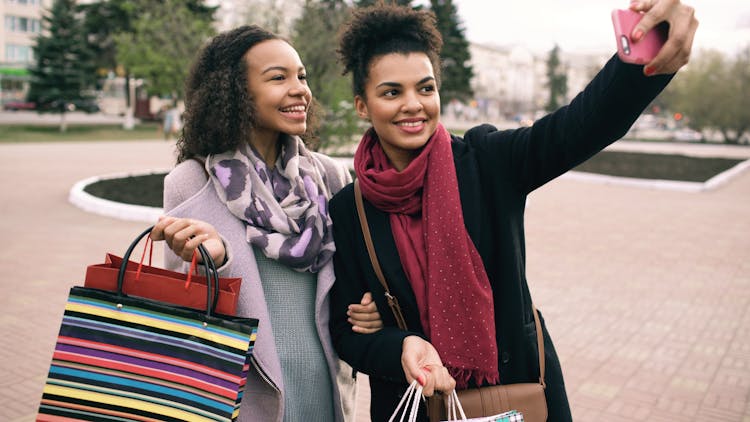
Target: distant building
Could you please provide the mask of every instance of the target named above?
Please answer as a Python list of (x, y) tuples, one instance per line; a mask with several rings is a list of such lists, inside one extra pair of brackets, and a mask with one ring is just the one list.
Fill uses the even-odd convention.
[(53, 0), (0, 0), (0, 13), (2, 17), (0, 35), (0, 101), (23, 100), (28, 89), (28, 81), (29, 77), (28, 68), (34, 61), (33, 48), (36, 36), (41, 32), (43, 10), (50, 8)]
[(232, 29), (245, 24), (256, 24), (284, 36), (290, 36), (293, 28), (294, 21), (301, 16), (305, 0), (206, 0), (207, 5), (219, 6), (215, 16), (215, 28), (220, 32)]
[[(527, 121), (537, 116), (543, 111), (549, 96), (549, 90), (547, 86), (546, 66), (547, 54), (535, 54), (530, 50), (522, 46), (501, 46), (470, 43), (471, 62), (474, 72), (474, 77), (471, 82), (475, 97), (468, 107), (455, 105), (449, 106), (447, 111), (452, 113), (459, 109), (464, 118), (490, 121), (501, 120)], [(608, 58), (609, 54), (576, 54), (563, 51), (561, 59), (567, 74), (568, 95), (564, 102), (569, 102), (591, 79)]]

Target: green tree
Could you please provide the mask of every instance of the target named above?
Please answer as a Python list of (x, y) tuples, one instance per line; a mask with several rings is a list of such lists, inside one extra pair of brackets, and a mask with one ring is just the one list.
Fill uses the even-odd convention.
[(39, 110), (61, 114), (60, 131), (64, 131), (68, 128), (65, 117), (66, 112), (74, 109), (75, 104), (91, 98), (85, 93), (95, 85), (95, 65), (93, 61), (93, 54), (86, 41), (86, 34), (81, 20), (76, 16), (74, 0), (56, 0), (43, 17), (43, 32), (36, 40), (34, 51), (36, 62), (30, 69), (31, 78), (29, 100), (37, 103)]
[(705, 133), (706, 130), (717, 130), (722, 136), (725, 143), (736, 144), (750, 128), (750, 45), (732, 59), (727, 58), (724, 54), (717, 51), (705, 51), (692, 59), (690, 65), (679, 73), (664, 92), (665, 104), (674, 111), (682, 113), (686, 118), (688, 126)]
[(441, 103), (446, 104), (455, 99), (463, 101), (473, 98), (473, 91), (471, 85), (471, 80), (473, 76), (473, 70), (470, 64), (471, 55), (469, 49), (469, 43), (466, 38), (459, 18), (457, 9), (452, 0), (430, 0), (431, 8), (437, 19), (437, 27), (442, 36), (444, 43), (442, 53), (442, 84), (440, 89)]
[(549, 98), (545, 108), (548, 111), (554, 111), (563, 105), (567, 94), (567, 77), (565, 68), (560, 59), (560, 50), (558, 45), (555, 45), (548, 55), (546, 77), (547, 75), (547, 86), (549, 90)]
[[(154, 5), (171, 1), (165, 0), (148, 1), (144, 0), (102, 0), (79, 5), (78, 9), (84, 16), (84, 23), (88, 37), (88, 42), (95, 53), (98, 76), (103, 77), (111, 72), (126, 78), (125, 95), (128, 106), (130, 101), (129, 93), (130, 69), (118, 61), (118, 54), (116, 36), (123, 34), (135, 34), (134, 22), (141, 16), (152, 9)], [(183, 0), (182, 2), (196, 18), (205, 21), (211, 21), (217, 6), (206, 6), (202, 0)]]
[(144, 79), (149, 93), (156, 95), (170, 96), (174, 98), (184, 98), (184, 82), (195, 54), (206, 40), (214, 34), (211, 16), (213, 12), (205, 14), (195, 12), (195, 3), (183, 0), (164, 0), (159, 2), (145, 2), (141, 3), (139, 16), (132, 22), (132, 32), (121, 32), (114, 36), (115, 41), (117, 62), (129, 70), (135, 77)]
[(292, 40), (307, 70), (307, 80), (320, 109), (321, 125), (319, 132), (321, 148), (327, 148), (352, 142), (360, 132), (359, 119), (354, 110), (349, 77), (342, 76), (343, 69), (337, 59), (337, 31), (349, 16), (350, 9), (344, 0), (334, 0), (312, 1), (307, 0), (299, 19), (295, 22)]

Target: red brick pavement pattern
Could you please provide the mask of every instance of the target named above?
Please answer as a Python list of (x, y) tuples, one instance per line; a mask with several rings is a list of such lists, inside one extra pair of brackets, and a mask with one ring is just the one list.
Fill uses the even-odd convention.
[[(750, 217), (750, 170), (717, 190), (697, 194), (557, 180), (531, 195), (526, 216), (528, 277), (534, 299), (544, 315), (561, 358), (575, 421), (657, 421), (705, 420), (750, 422)], [(102, 261), (105, 252), (122, 250), (147, 223), (121, 221), (84, 212), (67, 203), (68, 190), (77, 181), (94, 175), (172, 166), (173, 146), (162, 141), (63, 144), (0, 145), (0, 231), (6, 240), (0, 260), (4, 275), (0, 284), (0, 327), (0, 421), (34, 421), (68, 287), (81, 281), (87, 264)], [(367, 393), (358, 402), (358, 421), (368, 421)]]

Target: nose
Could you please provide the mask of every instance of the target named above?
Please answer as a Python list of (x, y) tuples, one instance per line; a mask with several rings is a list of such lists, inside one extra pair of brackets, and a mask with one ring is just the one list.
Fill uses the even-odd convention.
[(402, 111), (406, 113), (415, 113), (423, 110), (424, 106), (417, 95), (409, 95), (405, 97), (405, 101), (402, 107)]
[(307, 97), (311, 96), (311, 92), (309, 86), (303, 81), (295, 78), (289, 90), (289, 95), (295, 97)]

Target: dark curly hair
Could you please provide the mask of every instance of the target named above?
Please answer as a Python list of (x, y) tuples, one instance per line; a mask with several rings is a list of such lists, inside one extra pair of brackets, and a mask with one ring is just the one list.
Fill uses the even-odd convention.
[[(186, 82), (186, 94), (183, 132), (177, 142), (178, 154), (177, 163), (198, 156), (205, 156), (234, 150), (247, 141), (255, 124), (254, 115), (254, 104), (247, 90), (247, 66), (244, 57), (245, 53), (254, 46), (266, 40), (284, 39), (275, 34), (255, 25), (242, 26), (215, 36), (202, 48), (192, 66)], [(307, 133), (302, 137), (307, 142), (315, 139), (312, 133), (317, 122), (317, 115), (312, 102), (308, 108)]]
[(440, 54), (443, 43), (441, 35), (437, 29), (435, 16), (431, 11), (415, 10), (409, 7), (386, 4), (381, 1), (373, 6), (354, 10), (350, 21), (342, 27), (339, 37), (339, 58), (344, 66), (344, 74), (352, 72), (352, 87), (354, 95), (364, 96), (364, 86), (368, 79), (369, 67), (374, 59), (392, 53), (408, 54), (418, 52), (425, 53), (431, 61), (437, 84), (440, 85)]

